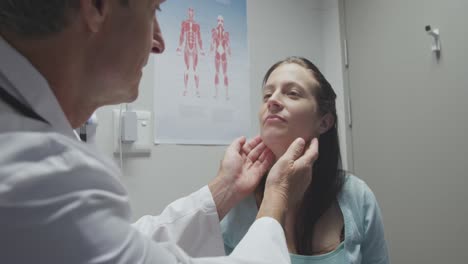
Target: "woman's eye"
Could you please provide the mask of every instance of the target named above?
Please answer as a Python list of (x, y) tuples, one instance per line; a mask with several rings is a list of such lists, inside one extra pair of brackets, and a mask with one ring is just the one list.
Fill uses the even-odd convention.
[(297, 97), (300, 95), (298, 92), (294, 91), (292, 91), (288, 92), (289, 97), (290, 96)]
[(264, 94), (263, 99), (265, 101), (272, 96), (270, 95), (272, 94)]

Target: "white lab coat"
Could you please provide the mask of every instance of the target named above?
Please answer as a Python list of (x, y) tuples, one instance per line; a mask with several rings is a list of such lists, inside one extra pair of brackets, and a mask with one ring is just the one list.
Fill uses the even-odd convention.
[(257, 220), (229, 258), (225, 256), (218, 217), (212, 196), (207, 186), (194, 193), (171, 204), (158, 216), (145, 216), (132, 225), (130, 221), (130, 210), (126, 191), (119, 181), (120, 172), (112, 161), (108, 160), (77, 140), (71, 127), (43, 76), (21, 55), (0, 37), (0, 85), (21, 102), (28, 105), (52, 125), (21, 116), (0, 99), (0, 264), (40, 263), (58, 263), (62, 264), (87, 263), (207, 263), (290, 263), (288, 252), (282, 228), (276, 220), (266, 217)]

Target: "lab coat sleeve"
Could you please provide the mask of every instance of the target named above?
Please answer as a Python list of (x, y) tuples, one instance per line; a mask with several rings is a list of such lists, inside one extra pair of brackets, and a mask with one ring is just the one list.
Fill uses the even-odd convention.
[(145, 235), (150, 237), (157, 242), (169, 242), (177, 244), (189, 255), (193, 257), (197, 257), (220, 256), (225, 255), (219, 220), (215, 204), (208, 186), (206, 186), (186, 197), (179, 199), (166, 207), (160, 215), (156, 216), (144, 216), (132, 225)]
[(176, 256), (178, 263), (209, 264), (287, 264), (291, 264), (283, 230), (280, 224), (274, 219), (268, 217), (264, 217), (255, 221), (247, 233), (230, 256), (200, 258), (192, 259), (182, 251), (180, 247), (175, 247), (174, 244), (165, 244), (164, 247), (170, 252)]
[[(13, 135), (0, 135), (0, 216), (0, 263), (10, 263), (21, 264), (25, 263), (110, 264), (148, 264), (155, 263), (176, 264), (219, 264), (290, 263), (283, 231), (279, 223), (271, 218), (261, 218), (254, 223), (231, 256), (194, 258), (188, 254), (176, 243), (170, 239), (157, 242), (143, 234), (131, 225), (129, 220), (130, 210), (126, 191), (115, 177), (116, 170), (107, 166), (91, 153), (79, 149), (81, 145), (69, 139), (44, 135)], [(197, 220), (183, 226), (184, 232), (197, 234), (199, 228), (206, 230), (211, 223), (200, 222), (206, 217), (188, 217)], [(197, 201), (206, 199), (206, 189), (176, 202), (189, 207), (184, 201)], [(169, 208), (179, 208), (173, 204)], [(194, 212), (201, 210), (195, 206)]]

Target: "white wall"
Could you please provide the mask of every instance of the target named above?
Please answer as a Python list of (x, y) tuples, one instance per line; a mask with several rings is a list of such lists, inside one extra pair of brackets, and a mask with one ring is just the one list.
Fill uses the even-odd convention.
[[(338, 7), (337, 0), (296, 0), (292, 1), (276, 0), (247, 0), (247, 7), (249, 48), (250, 54), (250, 82), (252, 101), (252, 115), (256, 117), (258, 108), (261, 101), (261, 83), (266, 70), (274, 63), (279, 60), (292, 55), (303, 56), (313, 61), (323, 72), (335, 89), (339, 97), (337, 105), (339, 118), (344, 116), (343, 99), (343, 87), (339, 31)], [(208, 183), (216, 174), (220, 162), (226, 146), (200, 146), (154, 145), (150, 157), (132, 157), (124, 159), (124, 175), (121, 180), (128, 189), (130, 196), (135, 218), (145, 214), (154, 214), (159, 212), (170, 202), (177, 198), (187, 194)], [(99, 125), (97, 134), (98, 146), (106, 155), (113, 157), (112, 133), (113, 123), (111, 110), (119, 106), (109, 106), (98, 110)], [(154, 68), (154, 61), (150, 61), (144, 72), (138, 100), (133, 103), (133, 109), (153, 111), (153, 80), (151, 74)], [(258, 133), (258, 121), (254, 118), (252, 135)], [(339, 123), (340, 129), (340, 136), (344, 139), (344, 120)], [(346, 153), (346, 144), (342, 144), (342, 153)]]
[(321, 8), (322, 36), (322, 50), (324, 55), (323, 64), (318, 66), (327, 79), (331, 84), (337, 96), (336, 105), (338, 117), (338, 131), (339, 135), (342, 160), (343, 164), (343, 168), (348, 169), (348, 157), (347, 153), (349, 153), (346, 133), (347, 129), (347, 125), (345, 113), (345, 97), (343, 76), (342, 53), (342, 44), (340, 30), (340, 18), (338, 4), (338, 0), (323, 0)]

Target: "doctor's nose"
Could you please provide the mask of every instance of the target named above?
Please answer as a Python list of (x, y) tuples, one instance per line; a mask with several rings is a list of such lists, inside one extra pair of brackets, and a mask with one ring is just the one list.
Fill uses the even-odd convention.
[(152, 44), (152, 53), (160, 54), (164, 52), (165, 46), (164, 38), (163, 38), (161, 30), (158, 22), (156, 18), (154, 20), (154, 28)]

